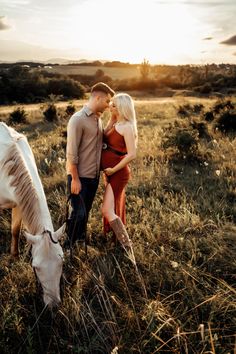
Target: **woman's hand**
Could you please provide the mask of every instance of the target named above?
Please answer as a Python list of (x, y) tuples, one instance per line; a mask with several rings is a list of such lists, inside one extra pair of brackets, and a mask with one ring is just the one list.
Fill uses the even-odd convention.
[(114, 169), (112, 168), (106, 168), (105, 170), (104, 168), (104, 173), (108, 176), (110, 176), (115, 173)]
[(111, 124), (114, 125), (117, 121), (117, 115), (113, 113), (112, 112), (110, 119)]

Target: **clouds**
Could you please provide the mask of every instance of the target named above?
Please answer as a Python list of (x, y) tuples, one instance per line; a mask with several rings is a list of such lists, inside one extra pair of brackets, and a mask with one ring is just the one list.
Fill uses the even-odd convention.
[(230, 45), (228, 46), (236, 45), (236, 35), (235, 35), (231, 37), (226, 40), (225, 40), (219, 43), (221, 44)]
[[(98, 0), (0, 0), (2, 13), (7, 17), (0, 17), (0, 39), (19, 42), (23, 40), (30, 45), (36, 45), (35, 53), (45, 53), (43, 48), (56, 49), (62, 57), (81, 56), (87, 59), (94, 59), (117, 60), (135, 62), (141, 62), (144, 56), (151, 62), (176, 63), (235, 62), (235, 50), (232, 51), (236, 36), (230, 37), (236, 30), (235, 14), (236, 6), (235, 0)], [(31, 52), (22, 45), (22, 51), (17, 53), (9, 50), (9, 58), (23, 56), (23, 48), (27, 58)], [(1, 47), (0, 60), (2, 55)]]
[(5, 22), (5, 17), (4, 16), (0, 16), (0, 31), (3, 31), (8, 29), (11, 27), (6, 23)]

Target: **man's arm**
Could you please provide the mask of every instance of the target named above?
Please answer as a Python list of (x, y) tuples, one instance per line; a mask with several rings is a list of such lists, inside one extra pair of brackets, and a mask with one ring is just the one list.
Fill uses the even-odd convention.
[(81, 183), (79, 178), (78, 169), (78, 165), (76, 164), (72, 164), (68, 163), (68, 168), (72, 177), (71, 186), (71, 193), (74, 194), (79, 194), (82, 188)]
[(78, 155), (79, 147), (82, 137), (83, 132), (81, 120), (77, 117), (73, 116), (70, 120), (68, 124), (67, 131), (67, 145), (66, 149), (67, 165), (67, 172), (72, 175), (71, 189), (71, 193), (74, 194), (79, 194), (81, 190), (81, 183), (79, 178), (78, 165), (79, 156)]

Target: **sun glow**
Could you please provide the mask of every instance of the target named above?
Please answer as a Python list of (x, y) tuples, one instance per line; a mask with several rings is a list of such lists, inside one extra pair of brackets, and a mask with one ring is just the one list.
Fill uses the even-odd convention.
[[(173, 64), (183, 61), (191, 61), (191, 57), (194, 57), (201, 52), (202, 38), (207, 29), (197, 19), (186, 4), (160, 3), (151, 0), (147, 1), (145, 7), (142, 3), (131, 0), (120, 0), (119, 4), (113, 7), (111, 6), (112, 2), (107, 0), (102, 0), (98, 2), (85, 2), (78, 7), (78, 12), (74, 11), (71, 15), (69, 29), (70, 34), (66, 42), (68, 47), (78, 47), (92, 57), (133, 62), (141, 62), (145, 57), (152, 63), (167, 63)], [(102, 14), (101, 16), (101, 8), (108, 10)], [(64, 46), (65, 42), (60, 44)]]

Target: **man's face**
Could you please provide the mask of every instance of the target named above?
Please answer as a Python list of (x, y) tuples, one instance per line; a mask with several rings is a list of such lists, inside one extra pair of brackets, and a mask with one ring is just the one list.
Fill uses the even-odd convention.
[(111, 96), (110, 94), (100, 93), (97, 97), (97, 107), (96, 112), (99, 113), (103, 113), (107, 108), (108, 110), (109, 106), (111, 100)]

